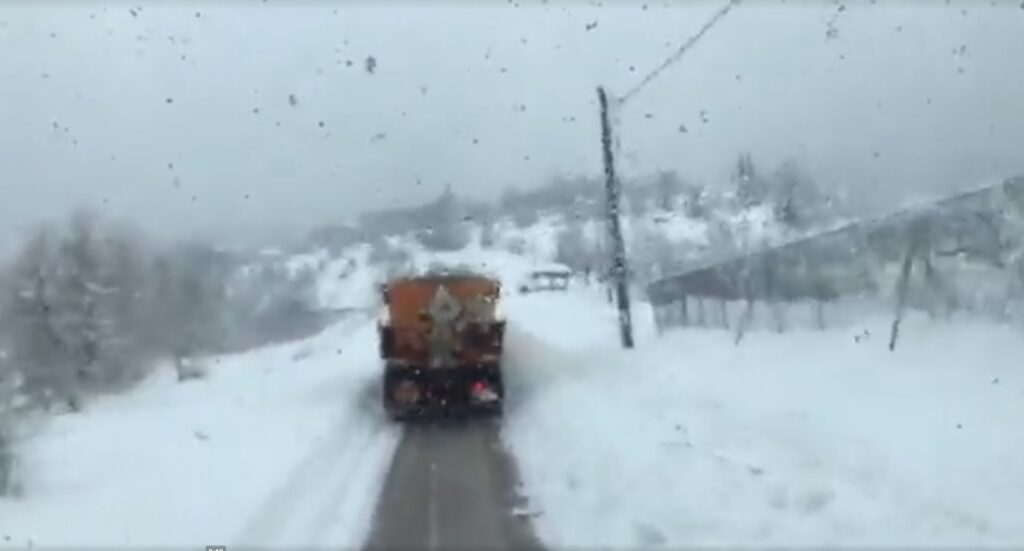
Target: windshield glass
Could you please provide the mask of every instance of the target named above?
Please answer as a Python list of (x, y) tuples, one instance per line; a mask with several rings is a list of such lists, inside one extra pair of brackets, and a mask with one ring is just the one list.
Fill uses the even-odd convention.
[(358, 2), (139, 2), (129, 3), (0, 1), (0, 549), (164, 546), (412, 548), (683, 548), (705, 546), (1024, 546), (1024, 372), (1024, 75), (1024, 5), (1020, 0), (903, 2), (821, 0)]

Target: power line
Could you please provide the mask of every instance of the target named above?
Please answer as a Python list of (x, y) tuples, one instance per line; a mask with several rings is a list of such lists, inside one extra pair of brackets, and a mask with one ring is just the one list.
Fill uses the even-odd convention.
[(728, 13), (741, 0), (730, 0), (727, 4), (716, 12), (701, 28), (697, 33), (681, 45), (677, 50), (624, 95), (619, 98), (619, 105), (623, 104), (639, 92), (666, 69), (679, 60), (686, 51), (690, 49), (693, 45)]

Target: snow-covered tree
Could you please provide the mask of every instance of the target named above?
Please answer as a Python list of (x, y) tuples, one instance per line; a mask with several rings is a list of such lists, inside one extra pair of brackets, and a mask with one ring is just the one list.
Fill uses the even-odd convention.
[(6, 351), (0, 347), (0, 497), (13, 493), (14, 487), (14, 454), (10, 444), (11, 436), (15, 420), (14, 413), (17, 398), (20, 392), (20, 378), (14, 368)]
[(468, 244), (470, 236), (463, 219), (463, 211), (458, 199), (449, 186), (444, 191), (440, 197), (429, 208), (431, 212), (430, 221), (427, 228), (422, 229), (419, 234), (419, 239), (428, 249), (443, 251), (459, 250)]
[(743, 207), (749, 207), (763, 204), (768, 201), (770, 193), (768, 181), (757, 171), (750, 153), (741, 153), (737, 159), (732, 178), (737, 198)]
[(630, 257), (632, 269), (639, 284), (644, 285), (657, 279), (679, 273), (683, 268), (683, 250), (684, 246), (669, 239), (664, 233), (651, 228), (643, 227), (631, 233)]
[(668, 212), (674, 210), (676, 199), (684, 190), (684, 184), (676, 173), (672, 171), (663, 171), (658, 174), (655, 183), (656, 190), (655, 192), (657, 207), (662, 210)]
[(71, 353), (57, 323), (56, 298), (60, 282), (58, 278), (58, 238), (53, 228), (39, 227), (31, 235), (13, 262), (2, 312), (7, 354), (10, 366), (23, 380), (23, 389), (33, 400), (46, 405), (59, 400), (75, 402), (71, 392), (75, 385)]
[(703, 186), (695, 184), (691, 184), (686, 186), (683, 191), (684, 197), (683, 209), (686, 216), (693, 219), (706, 219), (709, 215), (709, 208), (707, 204), (707, 192)]
[(709, 255), (715, 258), (722, 258), (731, 256), (735, 254), (741, 249), (741, 245), (734, 229), (726, 222), (719, 220), (709, 226), (707, 231)]
[(495, 225), (492, 219), (488, 218), (481, 221), (480, 232), (480, 246), (486, 248), (492, 248), (495, 244), (496, 238), (495, 234), (496, 232)]
[(176, 358), (189, 357), (199, 352), (221, 350), (231, 328), (230, 312), (227, 307), (228, 296), (227, 281), (233, 269), (232, 262), (214, 249), (202, 244), (192, 243), (175, 247), (157, 260), (156, 272), (159, 279), (158, 302), (163, 311), (158, 330), (162, 337), (164, 347)]
[(772, 176), (772, 200), (775, 212), (776, 219), (788, 227), (801, 230), (826, 221), (835, 216), (831, 198), (819, 188), (803, 170), (795, 160), (790, 159), (784, 162), (777, 168)]
[(139, 313), (146, 274), (142, 273), (141, 253), (130, 240), (111, 226), (101, 226), (96, 216), (86, 211), (74, 214), (67, 234), (59, 245), (49, 305), (52, 325), (63, 348), (68, 355), (78, 390), (91, 391), (124, 383), (139, 373)]
[(555, 260), (577, 271), (585, 271), (591, 265), (593, 253), (586, 241), (581, 224), (575, 220), (570, 220), (567, 225), (557, 236)]

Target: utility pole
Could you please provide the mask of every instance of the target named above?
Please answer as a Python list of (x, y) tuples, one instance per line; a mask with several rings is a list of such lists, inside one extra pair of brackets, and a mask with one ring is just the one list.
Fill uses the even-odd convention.
[[(606, 181), (607, 222), (611, 247), (611, 276), (615, 287), (622, 343), (624, 348), (630, 349), (634, 347), (630, 305), (627, 280), (628, 272), (619, 211), (621, 189), (614, 169), (613, 139), (609, 113), (609, 101), (604, 87), (597, 87), (601, 115), (603, 159)], [(697, 33), (685, 42), (664, 61), (637, 84), (618, 99), (617, 108), (629, 100), (676, 62), (692, 47), (741, 0), (728, 0), (700, 29)]]
[(620, 218), (620, 199), (621, 189), (615, 172), (612, 145), (612, 130), (610, 122), (608, 97), (602, 86), (597, 88), (600, 103), (603, 159), (606, 183), (606, 213), (611, 249), (611, 274), (615, 287), (621, 337), (623, 348), (630, 349), (634, 347), (630, 305), (627, 280), (627, 265)]

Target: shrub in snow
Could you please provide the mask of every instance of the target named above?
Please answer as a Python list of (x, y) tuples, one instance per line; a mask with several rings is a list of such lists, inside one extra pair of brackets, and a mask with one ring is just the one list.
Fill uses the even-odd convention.
[(17, 479), (15, 455), (11, 443), (11, 419), (2, 412), (0, 412), (0, 498), (5, 497), (20, 497), (22, 488)]
[(592, 248), (586, 242), (581, 225), (577, 223), (571, 223), (557, 236), (555, 260), (577, 271), (583, 271), (590, 267), (594, 261)]
[(774, 172), (769, 182), (770, 194), (776, 219), (790, 229), (805, 230), (812, 226), (836, 219), (837, 211), (836, 200), (825, 193), (816, 184), (803, 170), (795, 160), (790, 159), (782, 163)]
[(185, 358), (177, 358), (174, 363), (178, 381), (181, 382), (204, 379), (207, 374), (206, 366), (200, 362)]
[(486, 220), (482, 224), (480, 232), (480, 239), (479, 237), (480, 246), (484, 248), (490, 248), (494, 246), (496, 241), (494, 224), (490, 220)]
[(685, 188), (685, 195), (683, 205), (683, 209), (686, 216), (693, 219), (706, 219), (709, 215), (709, 208), (707, 204), (707, 194), (702, 186), (692, 185)]
[(408, 265), (412, 260), (411, 256), (407, 250), (401, 247), (396, 246), (389, 242), (384, 240), (378, 240), (372, 244), (372, 248), (368, 257), (368, 262), (382, 266), (386, 269), (395, 268), (402, 268)]
[(538, 211), (527, 207), (521, 207), (512, 211), (512, 219), (517, 228), (521, 229), (526, 228), (535, 224), (540, 220), (540, 215)]
[(14, 489), (13, 470), (14, 461), (13, 455), (8, 448), (4, 435), (0, 431), (0, 497), (11, 495)]
[(515, 237), (507, 240), (504, 247), (507, 252), (518, 255), (524, 255), (527, 249), (527, 243), (525, 239), (521, 237)]
[(428, 249), (440, 251), (451, 251), (461, 249), (468, 245), (471, 237), (464, 221), (465, 208), (448, 186), (440, 197), (434, 202), (424, 207), (427, 211), (426, 228), (421, 229), (417, 234), (419, 241)]
[(12, 421), (12, 407), (14, 400), (15, 387), (12, 375), (5, 362), (6, 356), (0, 356), (0, 496), (7, 495), (11, 487), (13, 466), (13, 454), (10, 449), (8, 434), (10, 425)]
[(451, 224), (443, 224), (420, 230), (417, 234), (417, 238), (420, 243), (429, 250), (440, 251), (453, 251), (462, 249), (469, 244), (470, 236), (468, 229), (458, 222)]

